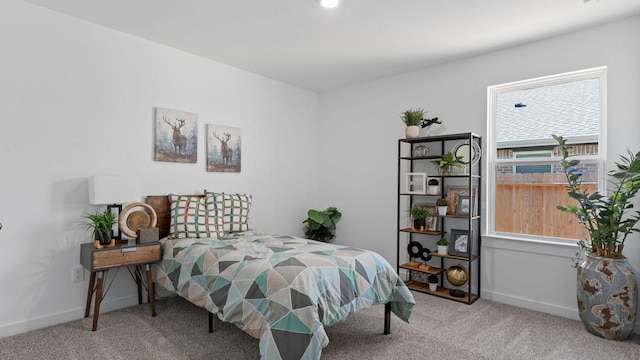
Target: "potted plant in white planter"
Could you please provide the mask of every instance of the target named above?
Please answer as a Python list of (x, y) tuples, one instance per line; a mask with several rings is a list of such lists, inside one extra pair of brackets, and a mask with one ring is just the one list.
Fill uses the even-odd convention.
[(448, 199), (443, 197), (436, 200), (436, 204), (438, 212), (438, 213), (440, 216), (444, 216), (447, 214), (448, 206)]
[(424, 109), (420, 108), (405, 110), (401, 115), (401, 120), (405, 123), (406, 127), (405, 132), (406, 138), (415, 138), (419, 137), (420, 131), (420, 127), (422, 120), (424, 116)]
[(428, 180), (427, 189), (427, 194), (434, 195), (438, 194), (439, 190), (439, 180), (434, 178)]
[(630, 233), (640, 231), (636, 226), (640, 219), (640, 212), (629, 210), (635, 208), (632, 200), (640, 190), (640, 151), (634, 154), (629, 150), (627, 156), (621, 156), (621, 163), (615, 163), (616, 168), (608, 173), (611, 179), (607, 179), (608, 196), (604, 196), (597, 191), (591, 193), (581, 186), (582, 182), (579, 160), (569, 160), (569, 147), (562, 136), (552, 135), (558, 143), (562, 158), (560, 162), (568, 183), (566, 187), (569, 197), (576, 201), (564, 206), (556, 206), (559, 210), (574, 215), (588, 232), (589, 237), (578, 242), (580, 250), (576, 261), (577, 273), (577, 299), (580, 318), (588, 331), (598, 336), (614, 340), (625, 340), (634, 329), (638, 302), (638, 294), (634, 270), (627, 258), (622, 255), (625, 240)]
[(443, 237), (436, 242), (438, 254), (443, 255), (447, 255), (448, 253), (448, 249), (449, 241), (445, 238)]
[(435, 275), (430, 275), (427, 277), (427, 281), (429, 286), (429, 290), (433, 292), (435, 292), (437, 289), (439, 281), (438, 277)]

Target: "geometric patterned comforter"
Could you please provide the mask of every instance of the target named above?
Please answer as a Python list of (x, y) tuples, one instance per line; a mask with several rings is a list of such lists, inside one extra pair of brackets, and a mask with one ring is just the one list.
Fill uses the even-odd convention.
[(299, 238), (248, 231), (213, 239), (191, 238), (173, 239), (169, 237), (162, 240), (163, 260), (154, 266), (154, 281), (159, 285), (214, 313), (223, 321), (232, 323), (260, 341), (260, 352), (262, 360), (320, 360), (321, 350), (330, 342), (323, 328), (344, 320), (348, 314), (379, 304), (391, 302), (391, 311), (407, 323), (415, 302), (410, 291), (385, 259), (374, 252)]

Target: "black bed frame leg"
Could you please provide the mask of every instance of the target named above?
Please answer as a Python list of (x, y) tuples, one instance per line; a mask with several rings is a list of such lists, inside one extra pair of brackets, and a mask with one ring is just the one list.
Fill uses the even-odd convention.
[(208, 312), (208, 332), (211, 333), (213, 332), (213, 314), (210, 312)]
[(386, 335), (390, 334), (390, 320), (391, 308), (391, 304), (390, 302), (385, 304), (385, 308), (384, 325), (384, 335)]

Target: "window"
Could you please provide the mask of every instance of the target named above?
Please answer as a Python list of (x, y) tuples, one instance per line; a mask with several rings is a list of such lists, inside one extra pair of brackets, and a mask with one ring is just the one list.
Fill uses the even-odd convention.
[(587, 234), (574, 217), (556, 210), (557, 205), (566, 204), (572, 201), (565, 192), (566, 178), (559, 164), (560, 154), (552, 134), (564, 136), (573, 147), (573, 154), (580, 160), (583, 173), (583, 186), (591, 190), (602, 189), (605, 129), (606, 103), (606, 66), (579, 71), (488, 87), (488, 153), (487, 189), (488, 212), (486, 228), (490, 234), (509, 234), (513, 237), (529, 238), (546, 237), (561, 239), (581, 239)]
[[(514, 170), (516, 174), (533, 173), (531, 174), (540, 173), (551, 173), (552, 169), (552, 165), (534, 165), (530, 164), (528, 165), (516, 165)], [(521, 159), (548, 158), (552, 158), (552, 150), (546, 151), (524, 151), (514, 152), (514, 157), (517, 159)]]

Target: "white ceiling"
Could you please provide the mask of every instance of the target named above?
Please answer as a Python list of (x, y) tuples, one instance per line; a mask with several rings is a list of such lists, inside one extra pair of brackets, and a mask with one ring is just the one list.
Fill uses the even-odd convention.
[(33, 3), (79, 18), (287, 83), (318, 92), (322, 92), (485, 52), (492, 51), (613, 20), (640, 14), (640, 0), (591, 0), (586, 3), (582, 0), (342, 0), (342, 4), (334, 9), (322, 9), (316, 0), (25, 0)]

